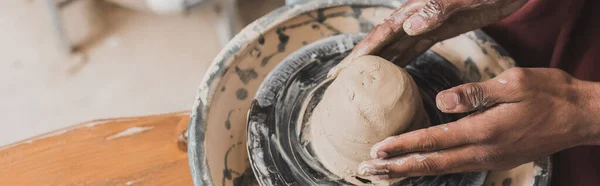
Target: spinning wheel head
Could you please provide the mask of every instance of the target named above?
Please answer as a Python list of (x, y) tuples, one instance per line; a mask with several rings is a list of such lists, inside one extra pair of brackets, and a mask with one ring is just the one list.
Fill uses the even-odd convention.
[[(326, 78), (328, 71), (342, 60), (350, 51), (356, 43), (362, 39), (364, 35), (339, 35), (326, 38), (306, 46), (292, 54), (281, 62), (265, 79), (261, 85), (250, 109), (248, 121), (248, 149), (252, 166), (260, 183), (267, 185), (275, 185), (296, 183), (312, 185), (317, 184), (366, 184), (372, 182), (366, 178), (356, 177), (340, 177), (332, 173), (323, 166), (311, 147), (310, 125), (309, 120), (314, 109), (321, 99), (326, 88), (332, 81)], [(439, 124), (458, 119), (461, 116), (444, 114), (435, 109), (434, 97), (436, 93), (442, 90), (463, 83), (458, 76), (458, 70), (447, 61), (435, 53), (430, 51), (417, 59), (406, 68), (416, 82), (422, 94), (426, 109), (433, 124)], [(396, 185), (405, 185), (409, 183), (419, 185), (435, 184), (464, 185), (483, 183), (487, 172), (458, 174), (412, 178), (401, 181)]]

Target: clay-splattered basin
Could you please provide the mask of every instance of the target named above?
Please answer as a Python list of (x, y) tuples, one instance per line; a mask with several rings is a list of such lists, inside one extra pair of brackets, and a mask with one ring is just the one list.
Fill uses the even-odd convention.
[[(272, 72), (266, 77), (258, 91), (250, 108), (248, 119), (248, 151), (255, 176), (261, 185), (371, 185), (371, 181), (367, 178), (358, 176), (340, 177), (328, 171), (318, 159), (312, 148), (312, 142), (309, 131), (311, 126), (309, 121), (314, 108), (322, 98), (324, 92), (331, 82), (327, 80), (326, 75), (331, 68), (341, 61), (364, 36), (363, 34), (342, 34), (326, 38), (310, 44), (293, 53), (274, 68)], [(420, 90), (423, 104), (432, 125), (436, 125), (451, 122), (465, 116), (465, 114), (444, 114), (436, 108), (434, 99), (438, 92), (464, 83), (459, 77), (461, 73), (451, 63), (432, 51), (427, 51), (409, 64), (405, 69), (410, 74)], [(464, 186), (482, 185), (486, 178), (488, 171), (482, 172), (462, 173), (433, 176), (408, 178), (393, 184), (393, 186), (427, 186), (431, 185)]]
[[(263, 79), (282, 59), (303, 46), (323, 38), (342, 33), (365, 33), (382, 20), (401, 4), (399, 1), (381, 0), (317, 0), (278, 9), (249, 25), (237, 35), (213, 61), (200, 86), (190, 122), (189, 131), (189, 157), (192, 176), (196, 185), (248, 185), (255, 179), (251, 171), (246, 148), (246, 118), (250, 103)], [(464, 34), (437, 44), (431, 49), (446, 59), (462, 72), (461, 78), (468, 82), (486, 80), (515, 65), (513, 60), (490, 39), (479, 31)], [(527, 172), (535, 170), (534, 164), (526, 164), (523, 169)], [(496, 185), (500, 184), (507, 177), (499, 176)], [(549, 176), (548, 172), (542, 171), (540, 175)]]

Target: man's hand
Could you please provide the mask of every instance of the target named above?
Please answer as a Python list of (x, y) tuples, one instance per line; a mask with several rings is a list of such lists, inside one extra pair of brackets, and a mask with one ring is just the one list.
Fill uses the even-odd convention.
[(336, 77), (340, 69), (359, 56), (368, 55), (378, 55), (403, 67), (413, 59), (424, 52), (434, 44), (439, 41), (494, 23), (516, 11), (525, 4), (528, 0), (408, 0), (382, 23), (376, 26), (354, 49), (348, 56), (338, 67), (332, 69), (328, 75), (331, 78)]
[(599, 145), (600, 124), (600, 103), (598, 97), (600, 93), (600, 84), (577, 80), (561, 70), (545, 68), (533, 69), (513, 68), (486, 82), (465, 84), (438, 93), (436, 100), (439, 109), (446, 113), (462, 113), (472, 111), (479, 111), (455, 122), (414, 131), (389, 138), (375, 145), (372, 149), (371, 156), (376, 159), (364, 162), (360, 165), (359, 170), (363, 175), (376, 175), (380, 178), (406, 177), (489, 170), (506, 170), (568, 148), (581, 145)]

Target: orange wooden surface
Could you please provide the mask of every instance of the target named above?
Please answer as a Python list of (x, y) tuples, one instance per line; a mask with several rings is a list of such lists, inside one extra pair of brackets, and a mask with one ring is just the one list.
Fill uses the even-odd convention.
[(0, 147), (0, 186), (16, 185), (20, 186), (33, 185), (174, 185), (180, 186), (193, 185), (188, 164), (187, 152), (178, 147), (178, 136), (186, 129), (189, 119), (189, 112), (162, 115), (93, 121), (25, 140), (8, 146)]

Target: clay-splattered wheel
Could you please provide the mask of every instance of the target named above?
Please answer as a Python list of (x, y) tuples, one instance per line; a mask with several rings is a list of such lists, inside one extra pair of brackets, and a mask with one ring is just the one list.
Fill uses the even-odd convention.
[[(305, 1), (296, 5), (283, 7), (274, 11), (250, 24), (231, 40), (213, 61), (200, 85), (190, 120), (188, 152), (192, 177), (196, 186), (205, 185), (250, 185), (256, 182), (250, 163), (246, 146), (247, 114), (252, 101), (265, 77), (286, 57), (306, 45), (331, 36), (349, 33), (367, 33), (374, 26), (402, 4), (401, 0), (320, 0), (318, 1)], [(514, 66), (514, 62), (507, 53), (490, 38), (480, 31), (475, 30), (435, 44), (431, 49), (451, 63), (460, 73), (460, 79), (468, 82), (485, 81)], [(551, 175), (548, 168), (551, 164), (547, 158), (539, 161), (528, 163), (514, 169), (501, 172), (493, 171), (488, 174), (485, 185), (509, 183), (513, 185), (523, 185), (519, 180), (525, 176), (521, 173), (535, 174), (536, 185), (546, 185)], [(268, 167), (267, 171), (278, 171), (272, 167)]]
[[(258, 180), (261, 185), (340, 185), (370, 183), (368, 179), (358, 177), (350, 178), (341, 178), (332, 174), (320, 164), (312, 151), (309, 138), (303, 134), (310, 126), (307, 122), (313, 109), (319, 101), (325, 89), (329, 84), (326, 78), (327, 72), (344, 58), (358, 41), (362, 39), (363, 35), (339, 35), (326, 38), (306, 46), (287, 57), (267, 76), (259, 88), (256, 96), (252, 103), (248, 117), (248, 149), (253, 170)], [(451, 115), (442, 113), (435, 107), (435, 96), (440, 91), (464, 83), (461, 77), (461, 72), (451, 63), (435, 52), (430, 50), (410, 63), (405, 69), (409, 72), (419, 87), (427, 113), (433, 125), (441, 124), (456, 120), (466, 115)], [(445, 185), (452, 186), (483, 185), (488, 172), (477, 172), (434, 176), (418, 177), (405, 179), (393, 185)]]
[[(296, 184), (300, 185), (370, 183), (367, 179), (357, 177), (353, 179), (336, 177), (324, 168), (314, 156), (310, 147), (310, 140), (305, 137), (304, 133), (310, 125), (306, 123), (313, 109), (321, 98), (322, 94), (329, 83), (326, 79), (327, 72), (335, 65), (341, 61), (362, 37), (361, 35), (339, 35), (324, 39), (306, 46), (287, 57), (266, 77), (261, 86), (250, 109), (248, 124), (248, 148), (251, 160), (251, 164), (259, 182), (264, 185), (279, 185)], [(406, 69), (417, 83), (422, 94), (425, 107), (434, 125), (453, 121), (463, 116), (443, 114), (436, 109), (434, 99), (437, 92), (463, 83), (459, 76), (459, 71), (451, 63), (432, 51), (428, 51), (410, 64)], [(406, 179), (396, 185), (483, 185), (487, 172), (474, 173), (454, 174), (439, 176), (432, 176)]]

